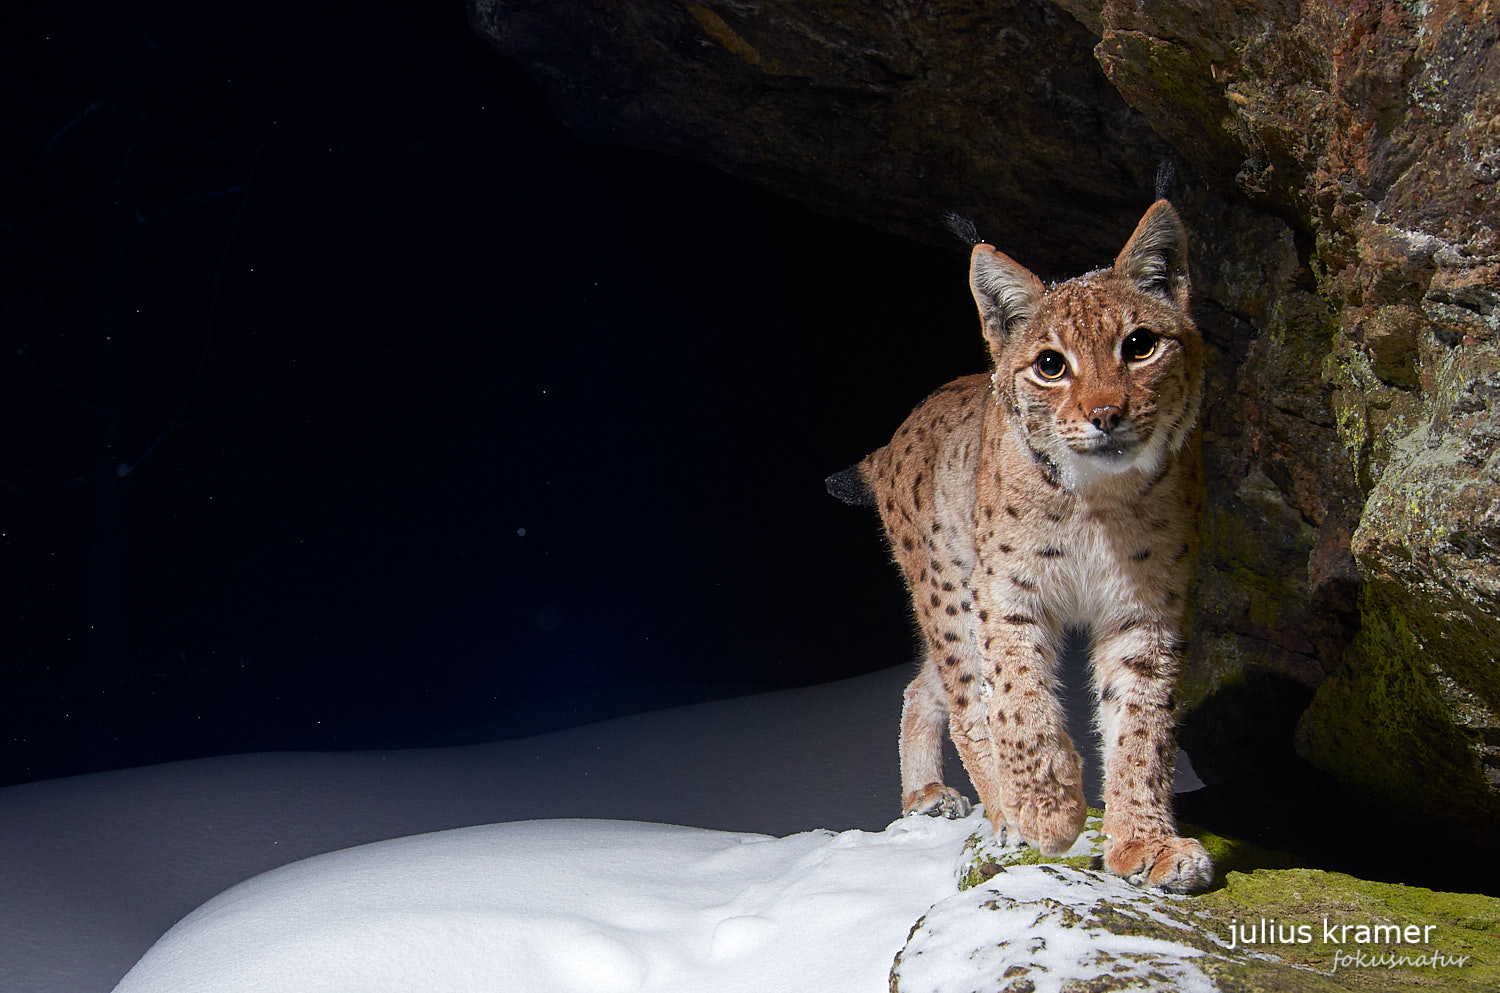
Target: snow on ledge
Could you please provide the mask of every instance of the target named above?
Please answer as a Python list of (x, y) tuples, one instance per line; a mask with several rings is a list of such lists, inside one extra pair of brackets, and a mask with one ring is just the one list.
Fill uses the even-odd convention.
[(413, 990), (551, 993), (592, 993), (802, 990), (836, 993), (885, 989), (889, 968), (913, 924), (935, 903), (954, 892), (954, 855), (978, 825), (974, 816), (958, 822), (922, 817), (899, 820), (880, 833), (812, 831), (783, 838), (628, 822), (584, 820), (531, 821), (452, 830), (366, 845), (296, 862), (238, 884), (202, 905), (163, 936), (116, 987), (118, 993), (409, 993)]

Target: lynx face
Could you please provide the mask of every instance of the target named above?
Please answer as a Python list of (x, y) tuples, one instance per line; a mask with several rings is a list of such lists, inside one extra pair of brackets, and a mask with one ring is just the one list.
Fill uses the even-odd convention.
[[(996, 398), (1007, 408), (1018, 439), (1069, 489), (1088, 487), (1098, 479), (1136, 468), (1148, 475), (1155, 473), (1166, 455), (1181, 449), (1192, 432), (1202, 391), (1202, 339), (1188, 315), (1186, 269), (1166, 251), (1170, 232), (1153, 230), (1146, 222), (1112, 269), (1094, 272), (1046, 290), (1027, 270), (986, 244), (975, 247), (972, 280), (991, 350)], [(999, 312), (984, 314), (986, 302)]]

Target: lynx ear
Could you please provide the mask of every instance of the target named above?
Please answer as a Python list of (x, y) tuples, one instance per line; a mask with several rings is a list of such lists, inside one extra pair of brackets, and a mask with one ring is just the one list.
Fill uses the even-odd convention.
[(1114, 263), (1114, 271), (1130, 280), (1138, 290), (1184, 309), (1188, 307), (1189, 281), (1187, 262), (1187, 234), (1179, 216), (1167, 200), (1159, 200), (1148, 209)]
[(975, 245), (971, 255), (971, 289), (980, 313), (984, 335), (997, 349), (1014, 328), (1029, 318), (1045, 291), (1040, 281), (1031, 272), (988, 244), (980, 243)]

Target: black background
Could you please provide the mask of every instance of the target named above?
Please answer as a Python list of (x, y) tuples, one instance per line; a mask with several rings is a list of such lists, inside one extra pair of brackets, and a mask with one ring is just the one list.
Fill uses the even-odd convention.
[[(832, 501), (821, 480), (881, 444), (927, 391), (984, 363), (962, 246), (926, 247), (818, 214), (693, 163), (573, 137), (521, 73), (470, 32), (461, 3), (387, 3), (146, 4), (140, 30), (121, 31), (118, 6), (55, 7), (7, 31), (0, 274), (0, 716), (5, 734), (0, 783), (226, 751), (439, 744), (504, 738), (689, 701), (848, 677), (916, 658), (903, 592), (872, 511)], [(138, 214), (130, 257), (127, 639), (105, 673), (89, 668), (88, 566), (103, 285), (119, 223), (111, 211), (126, 175)], [(122, 168), (114, 116), (122, 39), (145, 38), (135, 156)], [(104, 700), (107, 735), (88, 734)]]

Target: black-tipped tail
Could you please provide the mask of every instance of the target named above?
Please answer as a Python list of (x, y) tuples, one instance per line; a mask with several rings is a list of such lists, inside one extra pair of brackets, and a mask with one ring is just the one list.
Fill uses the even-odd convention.
[(859, 474), (857, 464), (826, 477), (825, 485), (830, 495), (851, 506), (875, 506), (875, 496)]

